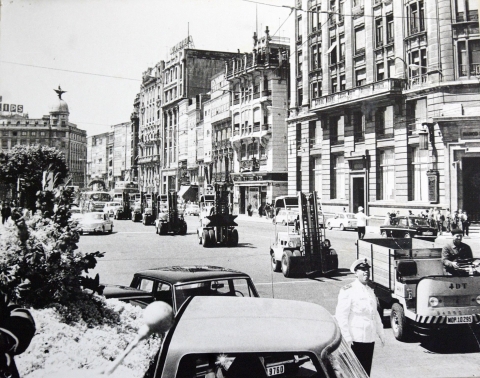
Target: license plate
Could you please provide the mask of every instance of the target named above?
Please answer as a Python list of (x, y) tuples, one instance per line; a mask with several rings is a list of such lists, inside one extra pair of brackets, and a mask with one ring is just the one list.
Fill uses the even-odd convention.
[(427, 231), (422, 233), (424, 234), (422, 235), (433, 235), (433, 232)]
[(276, 365), (278, 366), (268, 367), (267, 368), (267, 374), (268, 376), (272, 376), (277, 375), (284, 374), (285, 370), (284, 365)]
[(472, 315), (465, 315), (461, 316), (447, 316), (447, 324), (465, 324), (472, 323)]

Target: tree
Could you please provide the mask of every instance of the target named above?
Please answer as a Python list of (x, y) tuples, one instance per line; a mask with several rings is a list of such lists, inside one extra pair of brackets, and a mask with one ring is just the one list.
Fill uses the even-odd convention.
[(9, 152), (0, 152), (0, 161), (3, 161), (0, 167), (0, 181), (4, 182), (12, 187), (16, 187), (18, 179), (24, 179), (24, 185), (23, 193), (25, 196), (25, 207), (32, 210), (36, 210), (36, 193), (42, 189), (43, 172), (48, 171), (53, 172), (55, 177), (54, 187), (58, 186), (68, 176), (68, 167), (67, 167), (64, 153), (55, 148), (41, 145), (33, 146), (15, 146)]

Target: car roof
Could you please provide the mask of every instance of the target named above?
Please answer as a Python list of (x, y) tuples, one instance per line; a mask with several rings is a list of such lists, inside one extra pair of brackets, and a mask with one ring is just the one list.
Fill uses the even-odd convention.
[(339, 329), (334, 319), (326, 309), (319, 305), (307, 302), (267, 298), (207, 297), (195, 297), (180, 309), (168, 351), (166, 366), (170, 365), (186, 354), (200, 353), (297, 352), (313, 352), (320, 358), (322, 351), (330, 345), (339, 343), (341, 339)]
[(201, 280), (218, 278), (218, 279), (230, 277), (243, 278), (251, 278), (245, 273), (226, 268), (214, 266), (207, 266), (209, 265), (201, 266), (194, 265), (192, 266), (175, 266), (163, 267), (145, 270), (135, 273), (136, 276), (144, 276), (165, 281), (172, 284), (194, 282)]

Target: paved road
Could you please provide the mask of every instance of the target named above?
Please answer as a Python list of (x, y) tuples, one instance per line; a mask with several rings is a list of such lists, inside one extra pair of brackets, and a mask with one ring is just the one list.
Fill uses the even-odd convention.
[[(99, 273), (102, 282), (125, 284), (129, 284), (134, 272), (141, 269), (171, 265), (198, 264), (206, 264), (223, 266), (243, 271), (251, 276), (261, 296), (307, 301), (319, 304), (334, 312), (340, 288), (354, 279), (348, 268), (355, 257), (355, 247), (356, 233), (351, 231), (342, 232), (337, 230), (327, 231), (327, 235), (339, 255), (339, 274), (329, 278), (324, 277), (292, 279), (285, 278), (281, 273), (272, 273), (269, 256), (269, 247), (274, 238), (274, 226), (265, 220), (245, 217), (238, 219), (240, 244), (235, 248), (204, 248), (199, 244), (196, 235), (197, 217), (187, 217), (188, 231), (187, 236), (156, 236), (154, 227), (128, 221), (115, 221), (114, 233), (110, 235), (86, 235), (81, 237), (79, 247), (83, 252), (106, 251), (105, 257), (100, 259), (97, 267), (91, 274)], [(387, 330), (387, 343), (385, 347), (376, 346), (372, 377), (462, 377), (480, 375), (480, 343), (471, 331), (425, 339), (414, 339), (407, 343), (401, 343), (395, 340), (391, 331)], [(480, 258), (480, 239), (465, 240), (474, 247), (474, 254)], [(439, 240), (435, 246), (443, 244), (445, 240)], [(385, 322), (388, 327), (388, 317)], [(367, 237), (376, 235), (371, 233)]]

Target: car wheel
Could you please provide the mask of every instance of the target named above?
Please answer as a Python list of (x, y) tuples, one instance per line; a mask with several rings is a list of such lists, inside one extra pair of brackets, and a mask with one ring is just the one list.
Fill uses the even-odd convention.
[(113, 224), (108, 232), (110, 234), (114, 233), (113, 232)]
[(238, 231), (239, 230), (235, 229), (232, 231), (231, 238), (231, 246), (235, 247), (238, 246), (239, 238)]
[(271, 258), (272, 270), (275, 272), (280, 272), (282, 268), (282, 263), (281, 261), (277, 261), (273, 252), (271, 252)]
[(203, 230), (203, 238), (202, 236), (203, 246), (205, 248), (209, 248), (211, 243), (210, 242), (210, 236), (208, 230)]
[(411, 238), (411, 234), (408, 232), (407, 231), (404, 235), (404, 238)]
[(292, 265), (291, 261), (292, 253), (291, 251), (285, 251), (282, 256), (281, 267), (282, 272), (284, 276), (288, 278), (292, 276)]
[(340, 227), (340, 231), (344, 231), (345, 229), (344, 225), (342, 224), (341, 223), (339, 229)]
[(382, 231), (381, 234), (381, 235), (383, 238), (387, 238), (388, 236), (387, 232), (386, 231)]
[(396, 339), (400, 341), (405, 341), (407, 337), (408, 333), (408, 328), (407, 321), (405, 316), (403, 307), (399, 303), (394, 303), (391, 309), (390, 321), (392, 330)]
[(210, 242), (212, 246), (216, 245), (217, 242), (215, 232), (212, 228), (210, 231), (209, 229), (209, 236)]
[(202, 235), (201, 234), (197, 232), (197, 235), (199, 240), (199, 244), (202, 245), (203, 244), (202, 239)]
[(338, 270), (339, 263), (338, 259), (338, 255), (334, 249), (330, 249), (330, 261), (329, 259), (330, 265), (330, 269), (333, 270)]
[(330, 222), (328, 222), (327, 225), (328, 230), (332, 230), (332, 226)]
[(105, 232), (105, 228), (103, 225), (102, 230), (102, 234), (106, 233)]
[(187, 231), (187, 223), (184, 221), (181, 227), (180, 234), (182, 235), (186, 235)]

